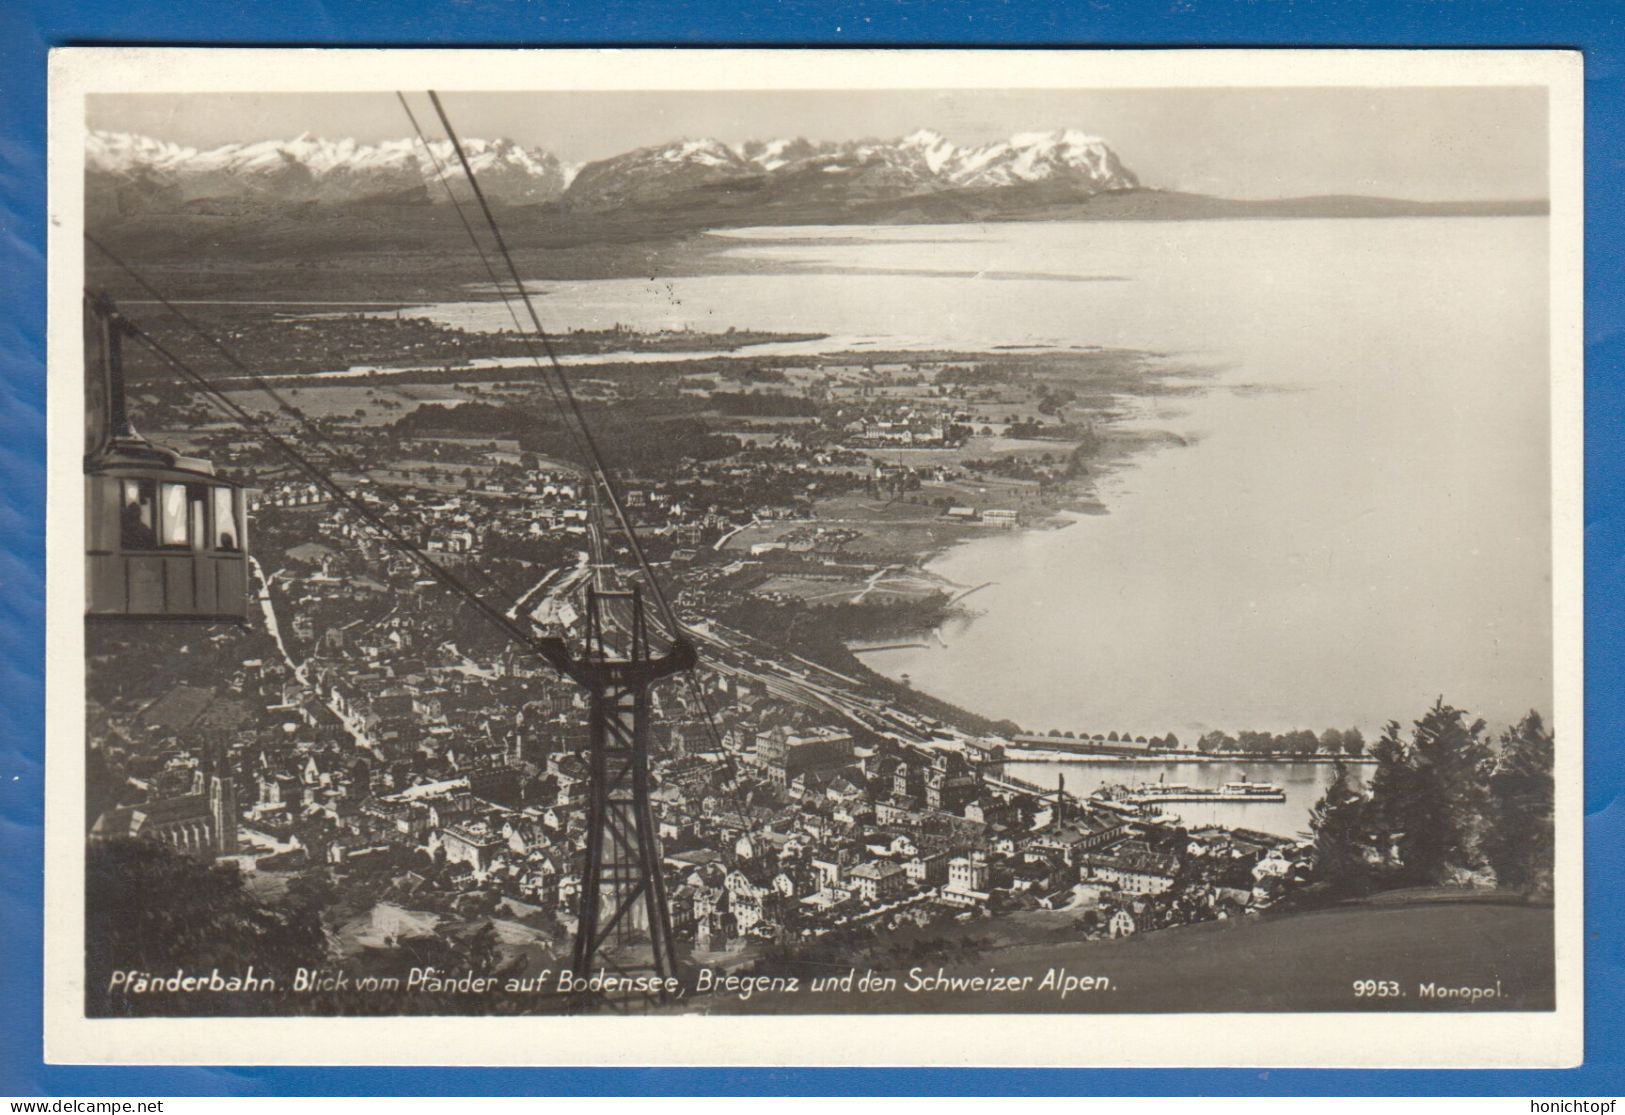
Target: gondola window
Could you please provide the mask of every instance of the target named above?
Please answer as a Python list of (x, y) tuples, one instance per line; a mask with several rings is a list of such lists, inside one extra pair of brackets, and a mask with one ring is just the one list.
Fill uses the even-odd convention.
[(232, 490), (224, 487), (212, 488), (213, 502), (213, 522), (215, 526), (215, 549), (225, 552), (236, 552), (240, 549), (241, 541), (237, 536), (237, 527)]
[(161, 487), (160, 526), (160, 546), (167, 548), (180, 548), (189, 546), (187, 499), (186, 484), (164, 483)]
[(124, 480), (123, 485), (123, 496), (121, 526), (121, 546), (125, 549), (143, 550), (154, 548), (156, 544), (154, 483), (150, 481)]

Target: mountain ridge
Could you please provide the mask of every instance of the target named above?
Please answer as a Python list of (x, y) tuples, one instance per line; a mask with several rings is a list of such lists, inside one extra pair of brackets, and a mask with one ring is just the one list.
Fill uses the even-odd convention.
[[(663, 205), (688, 191), (730, 184), (783, 199), (797, 193), (826, 200), (846, 195), (855, 203), (937, 193), (1048, 182), (1066, 185), (1076, 197), (1139, 187), (1139, 181), (1103, 139), (1074, 129), (1026, 133), (978, 146), (955, 145), (937, 132), (922, 129), (892, 140), (813, 141), (798, 137), (727, 144), (715, 139), (682, 139), (646, 146), (574, 167), (540, 147), (526, 147), (509, 140), (465, 139), (463, 147), (488, 198), (503, 205), (557, 203), (576, 212), (598, 212), (630, 206)], [(203, 149), (132, 133), (93, 131), (87, 142), (87, 185), (92, 207), (118, 210), (177, 208), (196, 202), (250, 199), (268, 204), (341, 203), (390, 199), (400, 203), (443, 203), (448, 185), (453, 195), (468, 196), (449, 141), (430, 141), (428, 154), (415, 138), (366, 143), (350, 139), (331, 140), (304, 134), (289, 140), (264, 140)]]
[[(974, 148), (959, 147), (923, 129), (897, 140), (818, 144), (804, 139), (756, 141), (730, 146), (713, 141), (675, 140), (578, 167), (566, 166), (549, 153), (503, 141), (468, 140), (463, 144), (486, 195), (509, 210), (504, 232), (516, 251), (541, 253), (528, 264), (542, 270), (575, 251), (615, 257), (615, 268), (649, 269), (675, 244), (710, 229), (755, 226), (957, 224), (1025, 221), (1174, 221), (1543, 215), (1549, 208), (1543, 199), (1431, 202), (1360, 196), (1230, 199), (1142, 186), (1106, 146), (1083, 132), (1036, 133)], [(412, 257), (450, 260), (467, 247), (466, 236), (417, 140), (368, 145), (303, 137), (202, 151), (145, 137), (101, 132), (88, 149), (86, 223), (140, 258), (186, 260), (232, 252), (247, 260), (291, 260), (307, 271), (340, 259)], [(460, 199), (468, 195), (448, 142), (432, 151)], [(583, 257), (565, 268), (573, 276), (597, 274), (605, 264)]]

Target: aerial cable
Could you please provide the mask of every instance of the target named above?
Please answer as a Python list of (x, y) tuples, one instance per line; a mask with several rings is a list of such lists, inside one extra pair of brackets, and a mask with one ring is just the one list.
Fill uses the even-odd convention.
[(564, 397), (576, 419), (589, 452), (594, 473), (627, 539), (637, 564), (648, 582), (672, 639), (682, 639), (684, 629), (658, 586), (641, 545), (604, 465), (604, 457), (597, 444), (546, 330), (542, 325), (530, 295), (521, 278), (498, 224), (459, 139), (436, 92), (429, 90), (429, 96), (489, 227), (498, 250), (530, 317), (535, 334), (556, 374)]
[(134, 268), (94, 236), (87, 232), (84, 239), (133, 280), (141, 289), (178, 319), (218, 353), (241, 374), (272, 399), (280, 409), (300, 423), (311, 436), (324, 444), (346, 467), (360, 469), (360, 464), (346, 454), (337, 444), (266, 380), (245, 365), (228, 349), (199, 324), (186, 314)]
[(478, 255), (481, 263), (498, 294), (502, 295), (517, 330), (522, 336), (526, 334), (496, 275), (494, 270), (445, 174), (442, 164), (432, 147), (403, 93), (397, 91), (396, 96), (411, 124), (434, 170), (437, 181), (441, 186)]
[[(591, 471), (592, 461), (589, 452), (580, 435), (570, 423), (560, 396), (545, 372), (545, 366), (532, 341), (531, 334), (522, 323), (504, 282), (497, 274), (451, 185), (442, 162), (434, 152), (432, 146), (404, 94), (397, 90), (396, 95), (434, 170), (437, 180), (453, 208), (494, 290), (501, 299), (532, 363), (542, 372), (541, 381), (563, 422), (563, 427), (583, 462)], [(600, 515), (598, 489), (593, 485), (589, 491), (596, 514)]]
[(265, 437), (316, 483), (361, 517), (388, 541), (441, 581), (478, 606), (505, 621), (501, 613), (496, 611), (456, 576), (424, 556), (418, 546), (342, 487), (328, 473), (273, 430), (259, 417), (228, 396), (217, 386), (132, 321), (127, 326), (135, 338), (207, 393), (213, 402), (244, 425)]
[[(541, 357), (531, 343), (531, 331), (524, 327), (508, 294), (506, 284), (497, 275), (463, 211), (442, 170), (441, 165), (403, 94), (397, 91), (397, 96), (428, 154), (444, 189), (452, 203), (496, 291), (502, 299), (531, 359), (541, 374), (540, 378), (577, 452), (588, 471), (590, 500), (594, 523), (602, 524), (603, 516), (600, 482), (603, 464), (597, 459), (595, 447), (586, 443), (584, 419), (580, 433), (571, 423), (566, 404), (548, 376)], [(507, 252), (461, 144), (436, 100), (435, 106), (477, 198), (485, 212), (493, 233), (506, 258)], [(594, 587), (602, 591), (608, 588), (605, 572), (606, 567), (601, 530), (589, 533), (589, 559), (592, 565)], [(549, 343), (525, 292), (523, 284), (509, 258), (509, 268), (518, 295), (524, 299), (537, 332), (546, 347)], [(549, 346), (547, 354), (559, 376), (561, 385), (568, 392), (559, 363)]]
[[(562, 399), (548, 376), (540, 354), (535, 349), (530, 332), (522, 323), (504, 282), (497, 274), (450, 183), (447, 174), (404, 94), (397, 90), (396, 95), (434, 170), (436, 177), (477, 255), (493, 289), (501, 299), (530, 359), (540, 373), (541, 382), (563, 422), (562, 426), (580, 458), (593, 477), (593, 460), (589, 449), (576, 429), (571, 424)], [(594, 567), (595, 587), (604, 588), (602, 581), (603, 554), (599, 534), (592, 534), (589, 539), (590, 559)], [(589, 495), (595, 521), (602, 521), (602, 506), (597, 484), (594, 479), (589, 485)]]
[[(503, 259), (516, 291), (525, 306), (536, 336), (558, 379), (561, 391), (576, 419), (590, 457), (589, 463), (627, 539), (630, 548), (672, 639), (684, 639), (687, 629), (680, 620), (656, 577), (604, 464), (604, 460), (547, 332), (543, 325), (455, 129), (437, 93), (430, 89), (428, 95), (489, 228), (496, 246)], [(688, 671), (690, 687), (701, 707), (714, 742), (720, 747), (721, 739), (714, 718), (692, 671)]]
[(319, 466), (266, 424), (134, 323), (128, 323), (133, 336), (215, 399), (242, 424), (269, 440), (316, 483), (326, 490), (393, 546), (431, 576), (475, 608), (482, 616), (520, 644), (533, 650), (561, 672), (572, 673), (569, 659), (560, 640), (539, 638), (487, 601), (449, 570), (428, 558), (417, 546), (335, 481)]
[[(249, 367), (230, 349), (183, 311), (150, 281), (110, 248), (90, 234), (85, 232), (85, 239), (111, 262), (127, 275), (146, 293), (225, 359), (237, 371), (271, 399), (282, 412), (291, 418), (344, 467), (384, 487), (383, 483), (358, 459), (351, 455), (260, 374)], [(414, 521), (417, 529), (425, 529), (428, 524), (394, 497), (386, 496), (396, 511)], [(475, 563), (470, 566), (490, 586), (507, 591), (493, 576)], [(124, 320), (134, 328), (127, 316)], [(218, 387), (209, 379), (211, 387)]]
[(476, 607), (479, 613), (502, 629), (504, 633), (536, 651), (552, 664), (566, 672), (562, 647), (557, 640), (541, 640), (509, 619), (453, 573), (428, 558), (415, 543), (401, 535), (398, 530), (345, 490), (319, 466), (273, 430), (259, 417), (243, 407), (139, 327), (128, 323), (133, 336), (212, 397), (214, 402), (246, 427), (259, 433), (285, 454), (303, 472), (357, 515), (387, 542), (445, 586)]

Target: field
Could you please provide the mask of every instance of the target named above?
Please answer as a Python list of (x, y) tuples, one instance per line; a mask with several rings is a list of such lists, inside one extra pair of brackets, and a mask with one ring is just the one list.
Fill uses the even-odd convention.
[(921, 600), (940, 594), (947, 586), (940, 580), (924, 575), (881, 571), (864, 579), (833, 580), (826, 578), (800, 577), (786, 574), (771, 576), (753, 590), (759, 594), (797, 597), (811, 604), (829, 605), (851, 603), (883, 604)]
[[(313, 419), (348, 417), (365, 426), (380, 426), (392, 423), (406, 413), (426, 403), (452, 405), (478, 398), (489, 398), (489, 384), (484, 395), (450, 385), (428, 384), (403, 384), (397, 387), (375, 387), (352, 384), (316, 387), (306, 386), (282, 388), (282, 393), (304, 414)], [(228, 390), (225, 394), (247, 410), (267, 417), (277, 412), (277, 404), (260, 390)]]
[[(1423, 892), (1391, 895), (1310, 911), (1211, 922), (1117, 940), (1054, 940), (1065, 933), (1072, 914), (1045, 913), (970, 923), (967, 933), (997, 939), (996, 951), (977, 960), (942, 963), (950, 975), (1032, 975), (1035, 988), (1050, 968), (1108, 978), (1111, 989), (1061, 998), (1045, 990), (1002, 994), (939, 991), (911, 993), (901, 990), (908, 970), (889, 973), (900, 978), (897, 992), (866, 995), (823, 993), (751, 1000), (715, 999), (705, 1008), (714, 1013), (790, 1011), (815, 1013), (974, 1012), (1020, 1011), (1106, 1013), (1308, 1011), (1550, 1010), (1555, 1002), (1552, 908), (1494, 895), (1460, 896)], [(1461, 1000), (1424, 998), (1420, 988), (1429, 983), (1442, 987), (1501, 987), (1504, 996), (1470, 1005)], [(1356, 980), (1393, 981), (1404, 994), (1394, 998), (1356, 997), (1353, 986)], [(934, 975), (940, 962), (922, 960), (921, 966)]]
[[(935, 507), (923, 502), (877, 500), (859, 495), (847, 495), (817, 502), (813, 526), (850, 530), (857, 535), (842, 548), (843, 559), (877, 558), (884, 560), (909, 560), (941, 551), (959, 541), (978, 536), (987, 529), (946, 520)], [(723, 548), (730, 552), (747, 554), (752, 544), (777, 540), (810, 524), (791, 521), (750, 525), (728, 539)], [(911, 493), (916, 498), (923, 500), (921, 493)]]

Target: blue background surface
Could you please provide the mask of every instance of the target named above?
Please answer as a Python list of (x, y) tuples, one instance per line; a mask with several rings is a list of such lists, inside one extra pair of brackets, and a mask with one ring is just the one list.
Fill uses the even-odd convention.
[[(213, 1094), (860, 1094), (1510, 1094), (1578, 1097), (1618, 1095), (1625, 1081), (1621, 919), (1625, 815), (1617, 801), (1625, 768), (1618, 746), (1625, 703), (1621, 664), (1625, 659), (1625, 488), (1622, 483), (1625, 333), (1625, 214), (1625, 0), (1410, 0), (1053, 0), (740, 3), (736, 0), (501, 2), (494, 0), (283, 0), (263, 6), (208, 0), (143, 4), (120, 0), (0, 0), (0, 456), (0, 771), (0, 1094), (72, 1097)], [(41, 1041), (44, 570), (45, 66), (52, 46), (95, 43), (297, 45), (1225, 46), (1551, 47), (1580, 49), (1586, 57), (1586, 579), (1586, 1066), (1566, 1072), (1266, 1072), (1271, 1050), (1260, 1044), (1257, 1070), (1197, 1071), (726, 1070), (541, 1070), (253, 1068), (104, 1068), (43, 1065)]]

